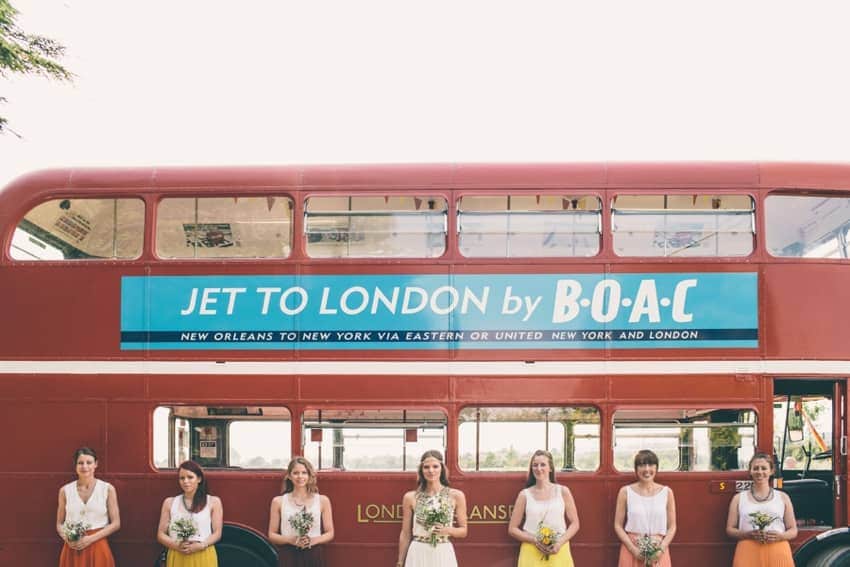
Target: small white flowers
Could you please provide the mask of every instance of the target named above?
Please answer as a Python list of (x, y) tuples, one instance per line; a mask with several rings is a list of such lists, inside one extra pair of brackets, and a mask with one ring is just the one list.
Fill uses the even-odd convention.
[(65, 521), (62, 527), (64, 535), (67, 541), (72, 542), (80, 540), (85, 534), (90, 527), (89, 525), (81, 521)]
[(176, 535), (179, 540), (184, 541), (188, 541), (190, 538), (198, 533), (198, 528), (193, 519), (189, 518), (178, 518), (173, 521), (170, 526), (170, 531)]

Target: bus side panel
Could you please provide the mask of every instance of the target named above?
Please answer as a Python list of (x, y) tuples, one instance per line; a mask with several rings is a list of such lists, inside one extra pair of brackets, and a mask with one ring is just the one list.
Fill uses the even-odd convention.
[(450, 379), (445, 376), (397, 376), (372, 375), (368, 376), (304, 376), (299, 379), (299, 390), (301, 399), (306, 402), (327, 400), (330, 392), (335, 392), (334, 398), (356, 401), (382, 401), (399, 400), (403, 406), (410, 405), (411, 398), (419, 403), (430, 401), (445, 401), (449, 399), (450, 391)]
[(668, 404), (678, 405), (688, 400), (714, 400), (711, 402), (701, 402), (717, 404), (717, 400), (728, 402), (758, 402), (759, 384), (754, 376), (709, 375), (685, 378), (675, 375), (659, 376), (611, 376), (611, 400), (629, 400), (657, 399), (672, 400)]
[(149, 399), (156, 405), (172, 403), (201, 403), (209, 405), (226, 402), (230, 404), (238, 403), (253, 404), (270, 401), (277, 405), (288, 405), (297, 397), (296, 380), (292, 375), (271, 376), (267, 375), (210, 375), (206, 376), (188, 375), (149, 375)]
[(121, 276), (141, 274), (142, 268), (94, 266), (86, 262), (67, 262), (62, 264), (61, 277), (57, 277), (57, 267), (52, 262), (18, 265), (0, 270), (0, 297), (16, 299), (2, 303), (4, 320), (14, 322), (14, 332), (5, 333), (0, 345), (0, 359), (46, 359), (137, 358), (139, 353), (124, 354), (120, 350), (120, 304)]
[(846, 331), (850, 301), (850, 287), (846, 284), (850, 272), (845, 265), (843, 270), (833, 263), (815, 264), (775, 263), (763, 265), (763, 281), (760, 288), (764, 291), (763, 306), (765, 328), (761, 339), (767, 346), (765, 353), (768, 358), (787, 359), (795, 358), (845, 360), (850, 359), (850, 352), (847, 348)]
[[(50, 472), (64, 474), (69, 481), (75, 479), (73, 457), (76, 448), (86, 445), (100, 450), (106, 446), (107, 430), (106, 421), (107, 403), (101, 400), (81, 399), (77, 401), (34, 401), (19, 399), (0, 400), (0, 426), (5, 433), (4, 444), (8, 458), (3, 463), (3, 473)], [(108, 471), (108, 461), (105, 456), (101, 466)], [(13, 500), (21, 501), (20, 495)]]
[(603, 377), (562, 377), (558, 376), (544, 377), (529, 376), (518, 379), (514, 377), (459, 377), (455, 379), (456, 386), (455, 397), (459, 402), (479, 402), (503, 404), (523, 401), (552, 404), (559, 403), (573, 403), (577, 400), (604, 400), (606, 393), (607, 378)]

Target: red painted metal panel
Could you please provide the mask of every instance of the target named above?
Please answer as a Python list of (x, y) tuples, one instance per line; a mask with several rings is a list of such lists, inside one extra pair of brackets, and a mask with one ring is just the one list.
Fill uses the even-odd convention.
[(206, 376), (188, 375), (149, 375), (148, 399), (162, 402), (191, 404), (203, 402), (210, 403), (247, 403), (272, 402), (286, 405), (297, 398), (296, 377), (288, 374), (275, 376), (263, 375), (210, 375)]
[[(67, 471), (69, 479), (74, 476), (73, 454), (77, 447), (87, 445), (97, 449), (105, 446), (107, 434), (105, 416), (108, 405), (103, 401), (82, 399), (60, 402), (20, 399), (11, 396), (11, 392), (4, 392), (4, 397), (0, 402), (0, 431), (18, 433), (5, 435), (4, 446), (9, 456), (2, 468), (5, 473), (59, 471)], [(100, 464), (103, 469), (109, 470), (108, 456), (104, 455)]]
[(48, 400), (70, 402), (85, 400), (142, 399), (146, 394), (146, 377), (142, 375), (80, 374), (51, 374), (34, 376), (27, 374), (0, 375), (0, 398), (8, 398), (21, 400), (42, 401)]
[(403, 404), (415, 400), (417, 404), (450, 400), (450, 379), (445, 376), (411, 376), (407, 375), (395, 376), (376, 375), (374, 376), (303, 376), (299, 380), (300, 399), (308, 403), (329, 402), (340, 399), (353, 401), (392, 402)]
[(521, 403), (556, 405), (564, 403), (589, 403), (605, 399), (607, 387), (607, 379), (602, 376), (576, 377), (547, 377), (527, 376), (518, 380), (514, 377), (460, 377), (456, 378), (455, 398), (461, 402), (470, 402), (502, 404)]
[(766, 358), (809, 359), (815, 358), (845, 360), (850, 359), (850, 350), (847, 346), (847, 325), (848, 317), (842, 314), (850, 304), (850, 287), (848, 283), (850, 265), (828, 262), (786, 263), (767, 264), (763, 267), (762, 278), (764, 325), (763, 331)]
[(736, 401), (753, 403), (759, 400), (761, 395), (760, 388), (761, 381), (757, 377), (749, 375), (709, 375), (690, 377), (673, 375), (663, 376), (643, 375), (645, 376), (615, 376), (611, 378), (610, 400), (635, 401), (639, 400), (653, 403), (680, 403), (690, 400)]

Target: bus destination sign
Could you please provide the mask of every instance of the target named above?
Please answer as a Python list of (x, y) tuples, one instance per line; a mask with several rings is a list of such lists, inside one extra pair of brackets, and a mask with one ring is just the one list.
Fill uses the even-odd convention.
[(121, 281), (121, 346), (122, 350), (156, 349), (537, 349), (758, 348), (757, 272), (736, 273), (578, 274), (375, 275), (345, 276), (328, 275), (126, 276)]

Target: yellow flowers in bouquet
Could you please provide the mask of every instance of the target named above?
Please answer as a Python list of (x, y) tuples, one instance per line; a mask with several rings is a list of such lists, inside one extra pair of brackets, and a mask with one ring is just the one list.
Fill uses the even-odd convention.
[[(542, 546), (550, 549), (558, 540), (563, 535), (550, 527), (545, 525), (541, 521), (538, 525), (535, 535), (536, 541)], [(549, 560), (550, 553), (543, 553), (543, 560)]]

